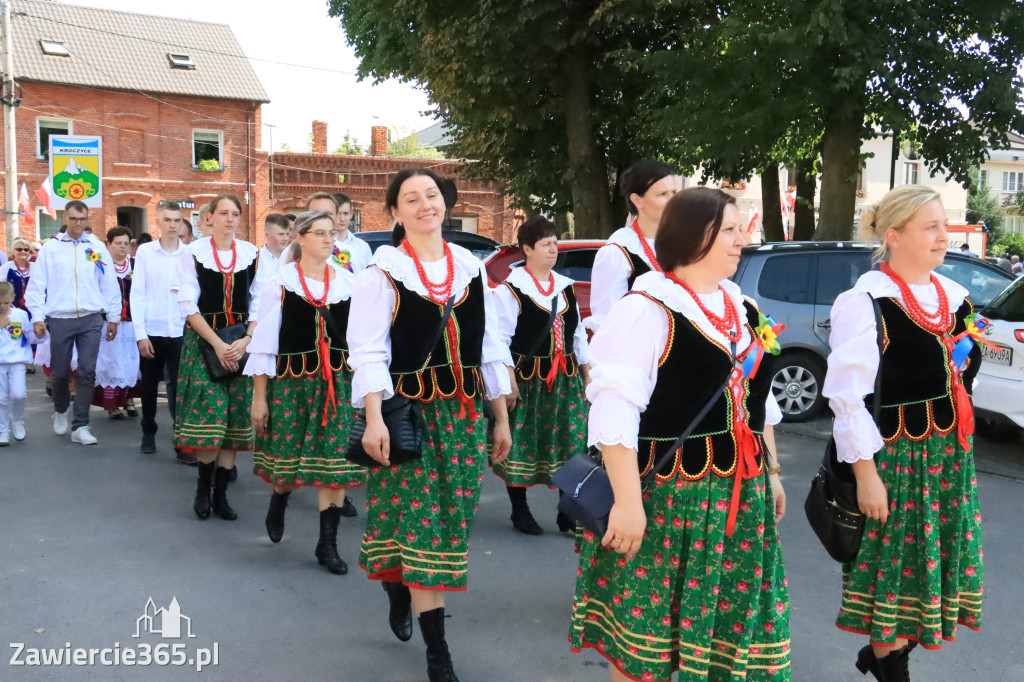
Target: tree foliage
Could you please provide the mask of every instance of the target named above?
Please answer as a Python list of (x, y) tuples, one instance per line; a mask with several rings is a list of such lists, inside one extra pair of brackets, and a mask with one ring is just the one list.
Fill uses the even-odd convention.
[(968, 188), (966, 220), (968, 224), (985, 224), (993, 235), (1001, 230), (1004, 222), (1003, 214), (997, 197), (990, 193), (989, 188), (984, 188), (980, 185), (978, 169), (972, 169), (970, 173), (970, 183)]
[(366, 155), (367, 149), (363, 146), (359, 144), (357, 139), (351, 136), (350, 130), (346, 130), (343, 140), (333, 151), (334, 154), (359, 156)]

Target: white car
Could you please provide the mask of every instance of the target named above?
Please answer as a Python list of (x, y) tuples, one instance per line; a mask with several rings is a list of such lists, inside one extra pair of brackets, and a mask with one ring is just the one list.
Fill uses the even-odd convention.
[(1024, 279), (1019, 278), (981, 310), (980, 315), (989, 320), (990, 324), (983, 332), (983, 337), (998, 349), (994, 350), (982, 344), (982, 360), (973, 394), (973, 400), (979, 419), (998, 427), (1014, 426), (1024, 428)]

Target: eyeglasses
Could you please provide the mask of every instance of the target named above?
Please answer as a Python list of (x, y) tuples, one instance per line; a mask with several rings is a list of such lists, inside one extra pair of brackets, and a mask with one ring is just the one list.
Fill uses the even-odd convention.
[(31, 249), (23, 247), (17, 247), (13, 249), (16, 252), (29, 252), (32, 250)]
[(89, 219), (87, 215), (86, 217), (67, 217), (65, 222), (79, 224), (84, 224), (88, 222)]
[(332, 241), (336, 239), (338, 234), (336, 230), (327, 231), (323, 230), (313, 230), (310, 234), (319, 239), (325, 239), (329, 237)]

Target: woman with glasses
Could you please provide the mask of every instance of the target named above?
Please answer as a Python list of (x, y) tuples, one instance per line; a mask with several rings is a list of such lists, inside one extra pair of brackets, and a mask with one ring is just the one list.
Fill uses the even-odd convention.
[[(179, 309), (186, 322), (177, 391), (178, 401), (175, 429), (175, 444), (184, 450), (197, 452), (198, 480), (193, 510), (200, 519), (208, 518), (211, 512), (226, 520), (235, 520), (238, 516), (228, 503), (226, 493), (237, 452), (252, 450), (252, 430), (250, 412), (252, 397), (252, 379), (241, 374), (239, 363), (247, 351), (255, 326), (260, 283), (257, 279), (258, 249), (254, 244), (234, 238), (241, 219), (241, 202), (233, 195), (221, 194), (209, 202), (213, 234), (189, 245), (188, 254), (179, 259), (177, 272)], [(211, 346), (220, 365), (232, 374), (220, 381), (212, 381), (200, 343), (201, 339)], [(236, 324), (246, 325), (246, 334), (230, 344), (221, 339), (215, 330)]]
[(294, 240), (282, 255), (282, 264), (263, 291), (259, 306), (261, 320), (254, 334), (244, 372), (254, 380), (251, 416), (255, 430), (254, 473), (274, 486), (265, 523), (271, 542), (278, 543), (283, 536), (286, 506), (293, 491), (300, 487), (316, 488), (320, 515), (320, 535), (315, 552), (316, 559), (333, 574), (345, 575), (349, 568), (337, 552), (337, 533), (347, 488), (366, 484), (366, 471), (343, 457), (353, 418), (350, 400), (352, 371), (346, 363), (347, 347), (345, 336), (354, 274), (329, 264), (336, 235), (333, 216), (326, 211), (304, 212), (296, 219)]
[(29, 282), (31, 267), (32, 248), (30, 242), (24, 238), (18, 237), (13, 241), (11, 259), (0, 267), (0, 279), (10, 282), (14, 289), (14, 306), (24, 310), (26, 309), (24, 294)]

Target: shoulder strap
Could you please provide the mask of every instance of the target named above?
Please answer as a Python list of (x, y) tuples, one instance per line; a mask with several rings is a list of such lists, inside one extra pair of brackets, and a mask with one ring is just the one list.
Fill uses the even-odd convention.
[(523, 357), (528, 359), (533, 357), (534, 353), (536, 353), (547, 338), (557, 316), (559, 293), (552, 298), (551, 305), (551, 310), (546, 325), (542, 331), (531, 345), (528, 352), (524, 353)]
[(430, 351), (421, 368), (421, 371), (425, 370), (429, 364), (431, 360), (433, 352), (444, 331), (453, 309), (455, 298), (454, 294), (446, 301), (440, 325), (437, 330), (432, 342), (429, 347)]
[[(680, 436), (658, 460), (642, 479), (641, 485), (645, 486), (652, 481), (659, 470), (674, 456), (676, 451), (683, 446), (686, 440), (718, 400), (722, 393), (727, 387), (732, 374), (733, 364), (725, 380), (717, 391), (713, 393), (709, 400), (689, 424)], [(736, 358), (737, 344), (732, 341), (730, 353), (734, 363)]]

